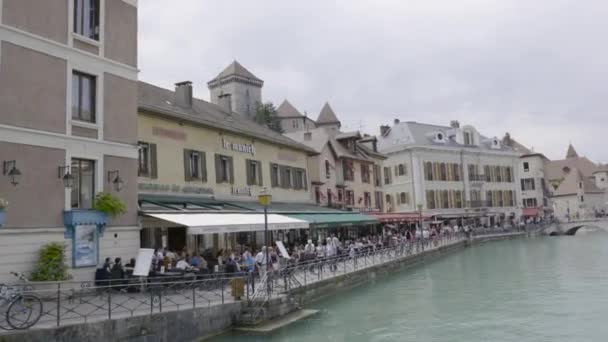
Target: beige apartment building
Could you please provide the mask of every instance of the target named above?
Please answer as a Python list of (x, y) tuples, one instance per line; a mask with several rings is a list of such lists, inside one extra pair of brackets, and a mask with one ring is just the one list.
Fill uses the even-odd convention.
[[(3, 172), (0, 176), (0, 197), (7, 200), (6, 219), (0, 230), (0, 281), (7, 280), (9, 271), (31, 272), (41, 246), (52, 241), (64, 243), (67, 248), (67, 262), (75, 279), (92, 279), (96, 265), (106, 257), (133, 257), (139, 246), (139, 232), (137, 219), (137, 0), (132, 0), (0, 0), (0, 160)], [(103, 191), (109, 192), (121, 198), (128, 206), (128, 213), (108, 222), (91, 208), (96, 194)]]

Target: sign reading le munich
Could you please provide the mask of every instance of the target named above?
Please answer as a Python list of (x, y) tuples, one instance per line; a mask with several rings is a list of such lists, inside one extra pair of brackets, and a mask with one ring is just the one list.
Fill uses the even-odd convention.
[(253, 155), (255, 155), (255, 146), (252, 144), (248, 144), (232, 143), (227, 140), (223, 138), (222, 139), (222, 146), (226, 149), (227, 149), (239, 152), (249, 153)]
[(211, 195), (214, 193), (212, 188), (202, 187), (188, 186), (190, 185), (185, 186), (164, 184), (148, 183), (138, 183), (138, 189), (143, 191), (158, 192), (188, 193), (193, 194), (204, 194)]

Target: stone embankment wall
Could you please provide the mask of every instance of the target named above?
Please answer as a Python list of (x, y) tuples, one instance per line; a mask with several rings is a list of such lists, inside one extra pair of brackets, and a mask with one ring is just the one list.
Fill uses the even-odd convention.
[[(0, 335), (0, 342), (80, 342), (87, 341), (96, 342), (117, 341), (140, 342), (160, 342), (195, 341), (224, 332), (235, 325), (245, 303), (236, 302), (204, 308), (159, 313), (143, 316), (66, 326), (50, 329), (36, 329), (19, 333)], [(427, 251), (395, 261), (311, 284), (294, 290), (289, 297), (276, 298), (272, 300), (268, 312), (270, 318), (279, 317), (295, 310), (302, 304), (310, 303), (336, 293), (347, 290), (386, 275), (395, 273), (409, 266), (429, 261), (469, 246), (490, 241), (518, 238), (527, 234), (507, 234), (499, 236), (484, 236)]]

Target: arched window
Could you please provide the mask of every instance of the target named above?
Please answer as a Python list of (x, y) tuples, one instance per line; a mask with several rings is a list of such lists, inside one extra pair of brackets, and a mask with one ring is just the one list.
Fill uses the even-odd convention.
[(400, 195), (400, 203), (403, 204), (408, 204), (407, 201), (406, 194), (405, 192), (401, 192)]

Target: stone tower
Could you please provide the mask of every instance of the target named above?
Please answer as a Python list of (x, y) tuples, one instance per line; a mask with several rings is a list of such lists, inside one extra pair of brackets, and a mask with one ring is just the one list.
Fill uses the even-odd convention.
[(261, 93), (263, 85), (263, 81), (254, 75), (235, 60), (212, 80), (208, 82), (208, 87), (210, 91), (210, 99), (212, 103), (220, 105), (226, 109), (253, 120), (255, 119), (256, 111), (256, 103), (262, 102)]
[(321, 110), (321, 111), (316, 121), (317, 127), (326, 127), (334, 129), (339, 131), (341, 127), (341, 122), (337, 117), (333, 110), (327, 101)]

